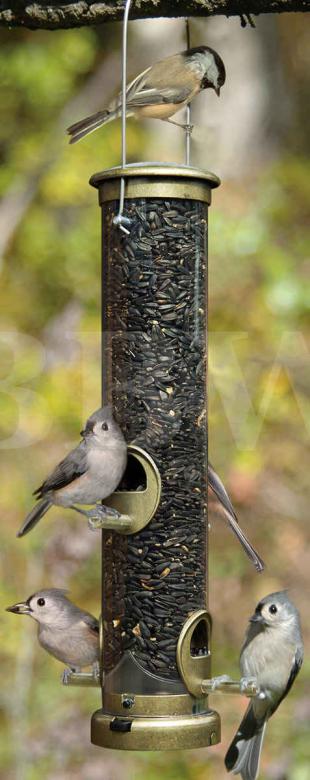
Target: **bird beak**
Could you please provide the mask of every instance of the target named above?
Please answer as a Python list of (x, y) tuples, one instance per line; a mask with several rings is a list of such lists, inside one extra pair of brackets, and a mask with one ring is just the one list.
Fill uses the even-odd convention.
[(215, 87), (214, 89), (218, 97), (220, 96), (220, 87)]
[(17, 614), (30, 614), (32, 611), (29, 606), (26, 602), (20, 602), (6, 608), (6, 612), (7, 611)]
[(82, 430), (80, 433), (80, 435), (83, 439), (86, 435), (86, 430)]
[(259, 623), (263, 624), (264, 623), (264, 619), (260, 613), (254, 613), (249, 620), (249, 622), (254, 623)]

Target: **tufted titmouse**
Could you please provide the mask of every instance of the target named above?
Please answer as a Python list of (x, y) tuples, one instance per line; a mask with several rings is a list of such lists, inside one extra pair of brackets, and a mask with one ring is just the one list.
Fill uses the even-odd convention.
[[(35, 492), (40, 501), (27, 516), (17, 536), (21, 537), (30, 531), (50, 508), (54, 504), (66, 507), (71, 507), (89, 517), (89, 513), (75, 507), (75, 503), (82, 504), (93, 504), (102, 500), (113, 493), (120, 482), (126, 467), (127, 459), (127, 446), (121, 430), (113, 418), (110, 406), (106, 406), (96, 411), (87, 421), (85, 428), (81, 433), (83, 441), (74, 449), (59, 463), (51, 474)], [(97, 508), (104, 515), (108, 511), (102, 506)]]
[(226, 490), (218, 475), (214, 470), (210, 463), (208, 465), (208, 492), (210, 507), (219, 512), (228, 523), (231, 529), (235, 534), (246, 553), (258, 572), (262, 572), (264, 568), (264, 563), (249, 541), (240, 527), (236, 514)]
[[(134, 116), (138, 118), (156, 118), (166, 121), (171, 121), (171, 117), (190, 102), (194, 96), (204, 89), (212, 87), (219, 96), (221, 87), (224, 83), (226, 77), (224, 64), (220, 56), (212, 49), (206, 46), (200, 46), (168, 57), (149, 67), (135, 78), (127, 87), (126, 100), (127, 116)], [(118, 95), (106, 110), (102, 110), (77, 122), (69, 127), (66, 132), (71, 136), (70, 143), (75, 143), (104, 124), (113, 120), (121, 115), (121, 95)]]
[(269, 594), (259, 602), (254, 613), (250, 619), (250, 624), (246, 634), (240, 657), (241, 674), (246, 678), (255, 677), (261, 692), (251, 700), (237, 733), (226, 754), (225, 761), (227, 770), (242, 776), (243, 780), (255, 780), (258, 774), (260, 756), (265, 729), (268, 720), (288, 693), (301, 666), (303, 658), (303, 646), (299, 615), (297, 610), (288, 597), (286, 591)]
[(98, 620), (90, 614), (80, 609), (66, 597), (67, 590), (53, 588), (40, 591), (32, 595), (24, 602), (19, 602), (6, 609), (10, 612), (28, 615), (38, 622), (38, 641), (44, 649), (60, 661), (66, 664), (74, 671), (78, 671), (83, 667), (91, 665), (97, 665), (99, 660), (99, 627)]

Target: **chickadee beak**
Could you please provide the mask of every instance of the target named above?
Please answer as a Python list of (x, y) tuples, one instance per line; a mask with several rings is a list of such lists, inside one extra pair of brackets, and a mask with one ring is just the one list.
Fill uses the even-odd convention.
[(7, 611), (17, 614), (30, 614), (32, 611), (29, 606), (26, 602), (21, 602), (6, 608), (6, 612)]
[(86, 430), (82, 430), (80, 433), (80, 435), (83, 439), (86, 435)]
[(249, 620), (249, 622), (254, 623), (259, 623), (263, 624), (264, 623), (264, 619), (262, 615), (259, 613), (254, 613)]
[(215, 87), (214, 89), (218, 97), (220, 96), (220, 87)]

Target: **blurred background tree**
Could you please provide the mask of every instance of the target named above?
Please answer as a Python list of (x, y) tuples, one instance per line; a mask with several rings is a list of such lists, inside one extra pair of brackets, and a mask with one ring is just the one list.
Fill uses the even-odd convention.
[[(89, 716), (99, 706), (99, 692), (63, 688), (59, 683), (60, 665), (38, 648), (34, 622), (2, 612), (7, 605), (45, 586), (69, 587), (73, 600), (98, 615), (100, 608), (100, 541), (73, 513), (56, 510), (29, 537), (17, 542), (14, 535), (31, 503), (31, 493), (51, 467), (76, 440), (84, 418), (100, 404), (100, 218), (95, 192), (87, 185), (91, 173), (120, 162), (120, 124), (111, 124), (75, 147), (69, 147), (64, 134), (66, 125), (103, 106), (119, 85), (121, 25), (111, 24), (77, 30), (48, 31), (4, 30), (0, 31), (1, 113), (0, 137), (1, 379), (1, 599), (2, 697), (1, 778), (16, 780), (118, 780), (126, 775), (131, 780), (155, 780), (164, 773), (166, 780), (224, 780), (223, 755), (245, 706), (245, 700), (217, 697), (210, 703), (222, 713), (223, 744), (209, 750), (156, 754), (111, 753), (89, 745)], [(226, 481), (244, 527), (268, 564), (267, 572), (258, 578), (227, 530), (216, 519), (210, 530), (210, 606), (214, 620), (214, 673), (237, 674), (239, 649), (247, 619), (257, 599), (272, 590), (288, 587), (302, 614), (305, 642), (309, 643), (309, 581), (310, 559), (306, 461), (309, 420), (308, 382), (307, 255), (309, 246), (306, 207), (309, 197), (309, 128), (307, 124), (306, 93), (309, 89), (307, 17), (301, 14), (259, 17), (255, 28), (241, 28), (239, 19), (192, 20), (191, 45), (208, 43), (221, 53), (228, 71), (220, 101), (208, 92), (199, 96), (194, 103), (193, 163), (221, 175), (223, 185), (214, 195), (210, 218), (210, 458)], [(306, 660), (293, 692), (270, 723), (263, 754), (261, 777), (272, 780), (307, 780), (309, 775), (310, 665)], [(185, 47), (184, 21), (156, 20), (130, 23), (129, 76), (167, 54)], [(128, 159), (183, 161), (184, 137), (179, 129), (150, 121), (143, 123), (128, 121)]]

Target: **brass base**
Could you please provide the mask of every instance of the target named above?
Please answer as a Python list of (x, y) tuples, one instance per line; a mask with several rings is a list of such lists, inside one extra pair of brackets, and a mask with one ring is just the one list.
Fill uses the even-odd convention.
[(221, 735), (220, 728), (220, 718), (217, 712), (211, 710), (201, 714), (197, 714), (165, 717), (116, 717), (101, 710), (97, 710), (93, 715), (91, 725), (91, 742), (98, 746), (115, 749), (147, 751), (168, 750), (191, 749), (206, 747), (217, 744), (220, 740)]

